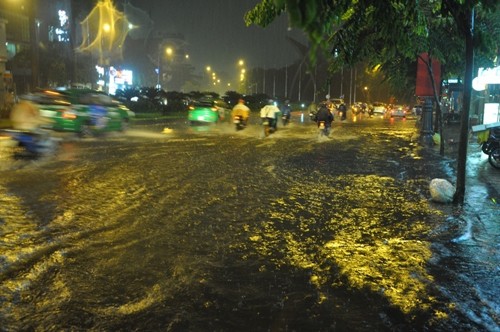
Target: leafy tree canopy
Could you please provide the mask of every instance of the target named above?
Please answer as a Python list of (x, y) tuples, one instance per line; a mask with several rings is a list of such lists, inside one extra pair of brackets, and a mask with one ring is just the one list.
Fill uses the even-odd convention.
[(390, 72), (394, 65), (415, 60), (417, 55), (423, 52), (429, 52), (447, 66), (448, 72), (456, 72), (463, 69), (463, 56), (464, 42), (462, 37), (466, 28), (467, 16), (467, 8), (474, 7), (476, 11), (475, 46), (479, 61), (491, 64), (499, 48), (500, 32), (500, 15), (493, 13), (499, 7), (498, 0), (471, 0), (467, 2), (456, 0), (390, 0), (382, 2), (377, 0), (338, 0), (334, 1), (314, 0), (263, 0), (246, 14), (245, 19), (247, 25), (254, 24), (265, 27), (279, 15), (288, 14), (291, 25), (303, 30), (308, 36), (311, 46), (311, 55), (314, 61), (316, 51), (320, 49), (330, 53), (334, 66), (338, 68), (344, 65), (352, 65), (363, 60), (374, 67), (380, 65), (382, 70)]

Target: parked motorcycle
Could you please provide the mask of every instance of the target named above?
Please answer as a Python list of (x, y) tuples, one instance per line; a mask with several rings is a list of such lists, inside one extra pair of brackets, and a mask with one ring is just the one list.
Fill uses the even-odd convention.
[(246, 129), (246, 122), (243, 118), (243, 116), (239, 115), (235, 115), (233, 119), (233, 123), (235, 124), (236, 131), (239, 131), (244, 129), (245, 127)]
[(495, 169), (500, 169), (500, 128), (493, 128), (490, 132), (488, 139), (482, 143), (481, 148), (483, 152), (488, 155), (488, 161)]
[(5, 129), (2, 134), (9, 136), (13, 142), (14, 152), (14, 157), (36, 158), (52, 154), (56, 151), (58, 144), (56, 140), (51, 137), (48, 133), (42, 132), (35, 132), (11, 129)]

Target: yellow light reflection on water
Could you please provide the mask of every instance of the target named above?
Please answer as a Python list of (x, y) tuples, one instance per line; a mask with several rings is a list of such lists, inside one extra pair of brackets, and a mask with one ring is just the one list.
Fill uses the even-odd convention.
[[(343, 283), (348, 283), (347, 287), (370, 292), (384, 297), (393, 305), (399, 307), (404, 314), (417, 310), (429, 310), (434, 298), (425, 290), (434, 278), (426, 271), (426, 264), (431, 259), (432, 253), (429, 242), (425, 240), (425, 235), (431, 231), (428, 219), (441, 216), (441, 212), (432, 210), (425, 199), (391, 177), (370, 176), (345, 176), (327, 180), (319, 178), (309, 184), (302, 183), (291, 189), (286, 196), (271, 203), (272, 207), (269, 218), (256, 228), (246, 227), (252, 244), (258, 253), (273, 261), (278, 266), (288, 266), (310, 272), (310, 284), (318, 289), (320, 303), (328, 298), (329, 289)], [(337, 276), (332, 275), (332, 268), (339, 272)]]

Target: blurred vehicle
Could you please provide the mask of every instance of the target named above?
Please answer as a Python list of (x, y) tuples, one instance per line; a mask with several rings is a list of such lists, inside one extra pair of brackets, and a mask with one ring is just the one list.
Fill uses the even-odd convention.
[(489, 134), (487, 139), (481, 143), (481, 148), (483, 152), (488, 156), (488, 161), (495, 169), (500, 169), (500, 127), (496, 127), (489, 130)]
[(399, 117), (406, 118), (406, 113), (403, 106), (399, 105), (395, 105), (390, 109), (388, 113), (391, 118), (395, 117)]
[(237, 115), (233, 116), (233, 123), (235, 124), (235, 128), (237, 132), (238, 131), (242, 130), (246, 128), (247, 122), (243, 117), (242, 115)]
[(361, 103), (353, 103), (350, 108), (353, 115), (357, 115), (361, 113), (364, 113), (364, 110)]
[(335, 109), (339, 109), (338, 108), (340, 105), (345, 103), (343, 99), (341, 98), (333, 98), (329, 100), (334, 104)]
[(10, 146), (14, 147), (13, 154), (16, 158), (20, 157), (25, 158), (36, 158), (52, 154), (57, 150), (58, 142), (47, 133), (42, 130), (36, 131), (38, 132), (14, 129), (2, 129), (0, 132), (0, 137), (5, 138), (10, 136), (12, 143)]
[(459, 124), (461, 116), (460, 113), (452, 111), (448, 111), (450, 112), (444, 112), (443, 115), (443, 120), (444, 124), (448, 125), (453, 124)]
[(64, 90), (45, 90), (31, 94), (26, 96), (27, 99), (36, 104), (40, 111), (40, 116), (50, 121), (44, 128), (51, 129), (56, 131), (73, 132), (77, 133), (82, 136), (91, 136), (98, 133), (113, 131), (122, 131), (127, 130), (130, 120), (136, 115), (122, 104), (103, 92), (89, 89), (66, 89)]
[(387, 109), (385, 104), (380, 102), (375, 102), (371, 105), (373, 105), (373, 114), (377, 115), (383, 115), (385, 114)]
[(207, 96), (194, 101), (189, 105), (188, 114), (188, 120), (191, 125), (199, 124), (216, 123), (223, 120), (230, 114), (231, 110), (227, 103), (224, 100)]
[(420, 116), (422, 113), (422, 105), (414, 105), (412, 110), (413, 114), (413, 115), (418, 116)]
[(309, 115), (311, 121), (317, 121), (315, 120), (318, 109), (316, 103), (312, 102), (308, 107), (308, 111)]

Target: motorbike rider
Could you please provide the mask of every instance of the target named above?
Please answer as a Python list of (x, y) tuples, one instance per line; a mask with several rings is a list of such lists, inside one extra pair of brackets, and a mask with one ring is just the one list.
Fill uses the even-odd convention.
[(329, 135), (331, 124), (332, 123), (334, 119), (334, 115), (333, 114), (330, 110), (327, 104), (328, 103), (321, 103), (316, 114), (315, 120), (319, 129), (321, 121), (322, 122), (324, 122), (325, 127), (327, 135)]
[(315, 117), (317, 112), (317, 106), (315, 102), (313, 101), (308, 107), (308, 109), (307, 109), (311, 120), (314, 121), (315, 121)]
[(277, 130), (277, 120), (276, 118), (280, 112), (279, 108), (274, 104), (274, 100), (273, 99), (269, 99), (264, 107), (262, 107), (260, 111), (260, 115), (262, 122), (268, 121), (269, 125), (273, 132)]
[(283, 126), (286, 126), (288, 123), (290, 119), (291, 115), (291, 108), (289, 100), (285, 100), (285, 101), (282, 107), (281, 108), (283, 124)]
[(51, 122), (40, 115), (39, 108), (33, 103), (27, 100), (20, 100), (19, 103), (15, 104), (10, 114), (10, 118), (12, 126), (15, 129), (30, 132), (34, 134), (41, 134), (42, 132), (40, 127), (44, 124)]
[[(42, 129), (42, 126), (51, 122), (52, 121), (41, 116), (39, 108), (33, 103), (28, 100), (21, 100), (11, 109), (10, 118), (12, 128), (18, 131), (23, 132), (32, 138), (27, 141), (34, 143), (29, 150), (32, 149), (31, 152), (38, 153), (43, 150), (45, 151), (52, 146), (51, 137), (47, 130)], [(24, 134), (19, 137), (26, 137)]]
[(343, 103), (341, 103), (339, 107), (339, 112), (341, 117), (341, 121), (345, 121), (346, 119), (347, 108), (345, 104)]
[(250, 114), (250, 110), (245, 104), (245, 100), (240, 98), (237, 104), (233, 107), (231, 117), (234, 119), (235, 116), (240, 116), (242, 117), (242, 121), (245, 126), (247, 125)]

